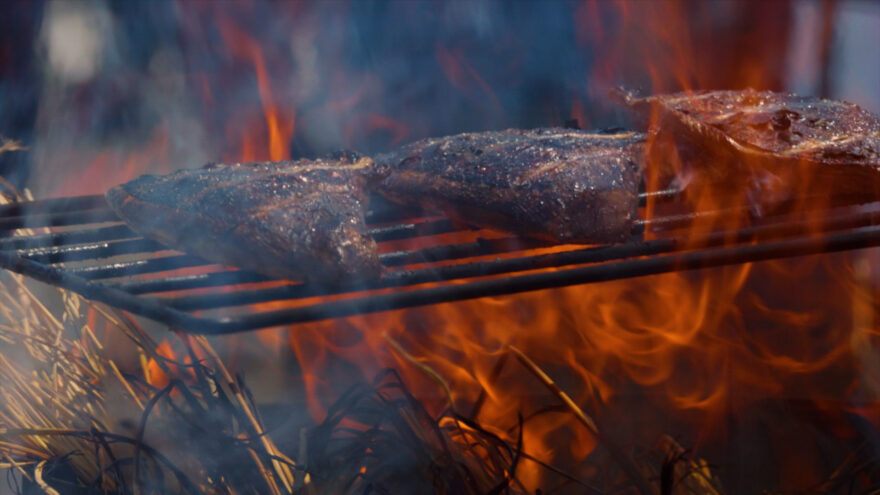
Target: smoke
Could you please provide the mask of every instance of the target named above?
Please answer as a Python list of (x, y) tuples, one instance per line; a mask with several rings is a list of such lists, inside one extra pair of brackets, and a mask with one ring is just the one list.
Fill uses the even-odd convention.
[[(667, 62), (669, 48), (639, 23), (653, 22), (626, 2), (331, 2), (309, 3), (265, 2), (74, 2), (51, 0), (44, 8), (34, 60), (39, 69), (39, 106), (30, 181), (39, 196), (96, 193), (140, 173), (160, 173), (219, 160), (268, 159), (267, 114), (271, 108), (284, 131), (283, 146), (291, 157), (316, 156), (347, 147), (372, 154), (421, 137), (490, 129), (560, 125), (576, 117), (585, 128), (627, 125), (627, 118), (606, 100), (608, 88), (621, 84), (639, 88), (675, 89), (676, 79), (658, 84), (644, 67)], [(810, 5), (775, 3), (771, 11), (784, 17), (766, 23), (758, 13), (762, 2), (724, 3), (713, 9), (698, 2), (683, 2), (685, 40), (711, 48), (715, 56), (698, 58), (705, 85), (715, 87), (753, 69), (773, 66), (776, 79), (764, 81), (770, 89), (815, 89), (820, 67), (816, 42), (804, 43), (822, 26)], [(876, 107), (870, 88), (875, 75), (858, 50), (880, 18), (861, 4), (846, 1), (838, 7), (832, 61), (841, 78), (832, 80), (833, 96)], [(762, 39), (759, 52), (743, 51), (740, 39)]]
[(46, 47), (48, 76), (62, 81), (66, 84), (82, 83), (91, 79), (95, 76), (101, 65), (104, 48), (112, 45), (111, 31), (112, 19), (109, 12), (101, 4), (73, 3), (53, 1), (47, 11), (43, 31)]
[[(296, 124), (286, 143), (292, 157), (321, 155), (344, 147), (369, 152), (383, 151), (400, 142), (432, 135), (497, 128), (560, 125), (570, 118), (573, 97), (584, 92), (591, 56), (589, 47), (578, 47), (569, 17), (572, 5), (565, 3), (507, 5), (499, 2), (451, 3), (317, 3), (313, 4), (181, 2), (156, 4), (52, 1), (47, 5), (40, 32), (38, 56), (42, 79), (31, 185), (39, 195), (95, 193), (128, 175), (199, 166), (207, 161), (242, 159), (245, 139), (266, 134), (267, 98), (282, 118)], [(163, 141), (167, 136), (167, 145), (151, 163), (128, 163), (132, 155)], [(89, 173), (88, 191), (71, 189), (71, 179)], [(258, 55), (265, 66), (265, 82), (254, 61)], [(611, 125), (612, 120), (589, 115), (591, 121)], [(258, 159), (263, 143), (254, 142)], [(260, 50), (257, 56), (249, 47), (251, 43)]]

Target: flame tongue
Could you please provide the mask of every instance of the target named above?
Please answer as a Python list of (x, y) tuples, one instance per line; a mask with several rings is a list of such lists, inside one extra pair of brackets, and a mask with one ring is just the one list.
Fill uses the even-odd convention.
[[(523, 451), (542, 462), (565, 461), (587, 472), (605, 437), (623, 445), (650, 443), (662, 433), (670, 433), (719, 459), (750, 459), (752, 450), (736, 451), (738, 431), (769, 451), (799, 435), (782, 426), (813, 432), (827, 428), (841, 439), (853, 437), (852, 414), (880, 428), (878, 370), (878, 260), (873, 252), (803, 258), (670, 274), (348, 318), (259, 333), (272, 358), (289, 351), (299, 367), (293, 377), (303, 383), (308, 410), (316, 421), (324, 419), (328, 405), (354, 382), (368, 380), (388, 365), (400, 370), (405, 382), (434, 417), (453, 404), (456, 412), (474, 417), (499, 437), (515, 444), (519, 413), (523, 414)], [(571, 66), (572, 57), (547, 57), (516, 41), (528, 32), (496, 33), (497, 25), (476, 14), (467, 20), (480, 28), (479, 36), (427, 37), (407, 49), (430, 55), (415, 66), (382, 65), (382, 70), (405, 75), (392, 86), (385, 75), (346, 62), (351, 45), (372, 55), (386, 45), (351, 40), (341, 20), (353, 12), (306, 12), (306, 4), (196, 3), (179, 3), (181, 36), (205, 50), (207, 61), (186, 59), (178, 65), (159, 63), (196, 95), (182, 116), (165, 119), (132, 151), (71, 152), (52, 156), (53, 194), (94, 194), (138, 175), (200, 165), (207, 158), (232, 162), (290, 159), (292, 143), (311, 140), (297, 152), (367, 143), (381, 151), (427, 135), (514, 126), (520, 114), (536, 124), (555, 124), (542, 99), (514, 102), (513, 89), (540, 85), (556, 58)], [(659, 94), (682, 91), (685, 100), (704, 88), (782, 88), (785, 75), (779, 68), (791, 32), (789, 2), (765, 2), (746, 30), (741, 22), (753, 3), (724, 3), (729, 20), (718, 21), (717, 2), (601, 2), (586, 0), (570, 15), (579, 57), (592, 62), (552, 88), (553, 98), (572, 89), (571, 115), (583, 123), (599, 120), (607, 88), (624, 81)], [(662, 190), (671, 182), (686, 186), (683, 211), (704, 213), (673, 234), (697, 247), (706, 233), (736, 230), (784, 199), (786, 211), (819, 227), (827, 214), (828, 199), (813, 193), (827, 180), (795, 162), (786, 170), (756, 174), (748, 161), (731, 168), (730, 143), (716, 133), (690, 151), (664, 135), (652, 134), (645, 180), (648, 191)], [(785, 483), (803, 488), (801, 476), (821, 455), (807, 446), (777, 452)], [(750, 120), (795, 147), (794, 116), (776, 112), (763, 120)], [(541, 487), (548, 471), (525, 458), (516, 476), (529, 490)], [(156, 355), (144, 363), (150, 385), (161, 388), (169, 379)], [(647, 221), (668, 214), (668, 206), (651, 199), (639, 215)], [(181, 133), (197, 120), (211, 151), (206, 158), (194, 152), (200, 133)], [(553, 389), (511, 353), (518, 348), (557, 388)], [(707, 151), (721, 161), (700, 174), (694, 164)], [(482, 38), (491, 38), (492, 50), (481, 55), (467, 49)], [(668, 126), (655, 105), (645, 114), (649, 124)], [(83, 160), (92, 162), (84, 174), (56, 167)], [(534, 59), (542, 59), (540, 79), (520, 69)], [(595, 423), (599, 436), (573, 410), (558, 391)], [(442, 84), (425, 85), (420, 73), (434, 74)], [(428, 111), (418, 105), (418, 98), (439, 102)], [(432, 14), (428, 25), (413, 21), (414, 30), (441, 22)], [(711, 215), (719, 210), (742, 210), (742, 215)], [(775, 432), (775, 445), (767, 444), (763, 431)], [(157, 355), (174, 356), (164, 341)], [(285, 42), (266, 42), (280, 30)], [(280, 309), (284, 301), (256, 308)], [(714, 123), (735, 120), (735, 111)], [(268, 9), (278, 20), (258, 15)], [(784, 415), (791, 408), (801, 416)]]
[[(260, 132), (258, 127), (253, 130), (253, 134), (243, 136), (242, 145), (242, 161), (257, 161), (266, 160), (277, 161), (290, 159), (290, 141), (294, 133), (295, 125), (295, 115), (292, 111), (282, 112), (276, 105), (271, 87), (264, 54), (259, 42), (240, 29), (227, 18), (221, 16), (219, 27), (227, 49), (232, 56), (252, 65), (256, 75), (258, 92), (265, 119), (265, 132)], [(260, 142), (265, 135), (269, 142), (261, 146), (255, 146), (253, 142)], [(261, 152), (268, 149), (268, 158)]]

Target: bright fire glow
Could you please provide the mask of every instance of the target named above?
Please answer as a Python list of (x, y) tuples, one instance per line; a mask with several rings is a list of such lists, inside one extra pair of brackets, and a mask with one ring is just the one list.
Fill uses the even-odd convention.
[[(603, 428), (615, 420), (656, 435), (672, 423), (691, 432), (699, 446), (725, 436), (729, 420), (746, 414), (756, 403), (804, 399), (837, 415), (855, 412), (880, 428), (880, 326), (876, 256), (857, 253), (808, 257), (646, 277), (347, 318), (291, 327), (286, 340), (301, 369), (311, 415), (321, 421), (328, 405), (355, 380), (368, 380), (383, 367), (394, 366), (433, 413), (448, 406), (443, 389), (411, 360), (392, 349), (384, 336), (389, 336), (419, 363), (430, 367), (446, 381), (462, 414), (483, 396), (477, 420), (513, 441), (518, 411), (526, 415), (559, 402), (515, 360), (506, 358), (514, 345), (540, 365)], [(773, 53), (748, 52), (720, 74), (703, 54), (704, 34), (691, 32), (704, 10), (686, 2), (617, 2), (613, 25), (595, 24), (601, 1), (586, 0), (573, 20), (578, 43), (602, 47), (589, 78), (610, 87), (626, 76), (650, 84), (655, 93), (722, 86), (775, 88)], [(273, 61), (258, 37), (238, 27), (233, 19), (220, 17), (218, 25), (228, 55), (254, 72), (262, 108), (234, 109), (240, 120), (228, 127), (230, 141), (242, 143), (232, 160), (289, 160), (298, 109), (280, 104), (271, 73)], [(529, 418), (524, 431), (524, 451), (547, 462), (564, 453), (584, 460), (597, 446), (596, 438), (568, 412), (553, 412)], [(437, 45), (432, 55), (451, 85), (473, 99), (487, 98), (492, 106), (502, 105), (492, 88), (463, 54)], [(696, 212), (752, 206), (749, 193), (721, 193), (710, 181), (693, 180), (684, 199)], [(651, 165), (645, 178), (649, 190), (660, 188), (668, 175), (690, 173), (666, 141), (650, 141)], [(167, 172), (167, 165), (149, 166), (167, 151), (168, 136), (159, 131), (143, 152), (133, 153), (111, 185), (145, 172)], [(390, 146), (415, 137), (416, 123), (370, 113), (353, 121), (366, 132), (378, 130), (390, 132)], [(744, 220), (706, 216), (694, 222), (684, 234), (696, 244), (706, 232), (741, 227)], [(816, 187), (808, 167), (779, 176), (779, 187)], [(540, 487), (542, 469), (524, 459), (517, 476), (528, 488)], [(823, 210), (814, 197), (795, 206), (804, 217), (819, 224)], [(147, 364), (147, 382), (156, 387), (166, 386), (169, 378), (152, 358)], [(345, 111), (357, 104), (358, 96), (338, 95), (327, 103), (327, 112)], [(107, 157), (100, 156), (83, 181), (111, 171)], [(259, 334), (270, 348), (286, 344), (278, 332)], [(802, 472), (789, 463), (784, 477), (796, 485)], [(575, 98), (570, 114), (584, 122), (583, 102)], [(218, 81), (202, 82), (207, 101), (217, 105), (210, 87)], [(650, 202), (641, 214), (653, 218), (660, 206)], [(817, 453), (805, 451), (799, 460), (808, 467)], [(173, 359), (169, 343), (162, 341), (158, 353)], [(86, 185), (75, 183), (66, 192), (87, 190)]]

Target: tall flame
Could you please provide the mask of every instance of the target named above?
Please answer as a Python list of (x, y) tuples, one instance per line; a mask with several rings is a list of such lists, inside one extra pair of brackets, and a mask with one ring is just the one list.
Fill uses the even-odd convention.
[[(694, 436), (706, 443), (727, 436), (729, 420), (764, 402), (801, 398), (818, 403), (834, 401), (876, 404), (880, 398), (868, 356), (875, 356), (878, 343), (876, 286), (858, 288), (849, 255), (828, 255), (662, 275), (497, 298), (489, 298), (298, 326), (290, 330), (290, 344), (303, 369), (313, 415), (322, 417), (325, 398), (334, 396), (338, 386), (325, 377), (336, 376), (339, 361), (357, 365), (366, 377), (388, 362), (402, 370), (422, 399), (438, 408), (448, 406), (439, 387), (422, 369), (427, 365), (447, 382), (456, 406), (465, 409), (480, 402), (479, 420), (508, 433), (517, 412), (528, 414), (554, 402), (523, 369), (509, 359), (499, 372), (496, 367), (515, 345), (544, 366), (583, 408), (598, 416), (600, 429), (620, 420), (638, 430), (653, 431), (663, 427), (656, 412), (686, 423)], [(715, 65), (700, 52), (705, 33), (692, 33), (693, 20), (706, 11), (686, 12), (684, 2), (643, 3), (637, 8), (626, 2), (615, 2), (621, 30), (589, 25), (590, 13), (601, 7), (587, 0), (575, 20), (580, 39), (602, 46), (592, 79), (609, 82), (630, 70), (634, 59), (655, 91), (687, 90), (721, 84), (731, 87), (774, 87), (778, 81), (770, 70), (775, 52), (747, 54), (721, 74), (711, 70)], [(524, 450), (548, 462), (561, 455), (563, 444), (574, 458), (585, 459), (601, 441), (567, 413), (537, 415), (525, 425)], [(732, 195), (709, 182), (691, 182), (684, 200), (695, 211), (707, 212), (751, 207), (753, 199), (746, 191)], [(483, 79), (458, 56), (439, 46), (434, 53), (450, 83), (465, 92), (472, 83), (491, 94)], [(822, 200), (807, 194), (816, 184), (806, 166), (797, 170), (807, 180), (780, 179), (780, 184), (804, 188), (794, 209), (816, 228), (824, 217)], [(696, 219), (682, 235), (698, 248), (705, 233), (744, 227), (748, 216), (703, 216)], [(691, 171), (665, 142), (649, 142), (652, 153), (664, 153), (665, 165), (680, 177)], [(539, 487), (540, 467), (527, 462), (521, 475), (527, 486)], [(647, 176), (648, 189), (660, 189), (664, 177), (653, 167)], [(385, 334), (400, 344), (413, 359), (405, 359), (386, 344)], [(660, 214), (651, 200), (642, 214), (647, 218)], [(634, 49), (628, 33), (650, 38)], [(876, 407), (850, 409), (870, 419)], [(800, 487), (798, 477), (788, 472), (786, 479)], [(637, 410), (630, 397), (639, 389)], [(736, 47), (736, 36), (724, 46)], [(572, 113), (579, 116), (575, 100)]]
[[(624, 436), (642, 439), (668, 428), (686, 432), (700, 448), (729, 435), (728, 426), (763, 403), (802, 400), (836, 418), (855, 413), (880, 428), (880, 320), (877, 281), (880, 263), (873, 253), (816, 256), (638, 278), (346, 318), (260, 333), (260, 340), (273, 349), (286, 345), (299, 365), (311, 415), (321, 421), (329, 403), (354, 382), (372, 376), (388, 365), (399, 369), (416, 395), (435, 412), (451, 406), (437, 376), (446, 384), (458, 413), (471, 414), (499, 436), (513, 440), (518, 412), (524, 414), (523, 451), (544, 462), (564, 457), (585, 460), (603, 441), (574, 417), (521, 363), (509, 357), (513, 346), (535, 361), (578, 406), (597, 420), (599, 431), (631, 428)], [(571, 90), (570, 116), (586, 124), (591, 113), (582, 94), (602, 102), (608, 88), (624, 82), (655, 93), (725, 88), (781, 89), (780, 44), (771, 41), (786, 37), (786, 2), (767, 2), (767, 15), (753, 28), (769, 42), (757, 47), (742, 43), (762, 36), (742, 35), (736, 23), (726, 24), (722, 33), (699, 28), (714, 11), (709, 2), (640, 2), (584, 0), (571, 17), (573, 42), (595, 57), (581, 87)], [(341, 127), (346, 142), (356, 142), (357, 134), (387, 133), (390, 147), (419, 136), (429, 116), (401, 115), (361, 106), (369, 91), (361, 87), (330, 93), (320, 110), (297, 108), (291, 87), (278, 87), (277, 53), (212, 5), (195, 3), (196, 17), (212, 13), (223, 42), (223, 54), (254, 77), (260, 105), (231, 105), (223, 122), (227, 140), (241, 147), (223, 157), (239, 161), (290, 159), (290, 141), (315, 112), (350, 116)], [(709, 179), (698, 177), (669, 142), (652, 136), (647, 143), (653, 157), (645, 178), (648, 190), (660, 190), (671, 174), (689, 186), (683, 200), (690, 210), (704, 212), (753, 207), (749, 192), (723, 193)], [(427, 52), (446, 81), (468, 101), (486, 102), (495, 112), (503, 107), (490, 78), (470, 63), (467, 52), (439, 43)], [(119, 158), (109, 154), (98, 156), (82, 182), (71, 183), (65, 194), (83, 194), (100, 177), (114, 184), (146, 172), (167, 172), (163, 160), (174, 137), (161, 125), (145, 151), (132, 153), (117, 176), (103, 176)], [(780, 187), (804, 188), (792, 209), (816, 229), (825, 216), (824, 200), (804, 193), (821, 183), (806, 166), (776, 176)], [(705, 233), (741, 228), (749, 217), (703, 215), (677, 234), (699, 248)], [(219, 81), (202, 74), (194, 77), (205, 106), (224, 105)], [(544, 471), (539, 465), (524, 459), (517, 477), (530, 489), (539, 488)], [(169, 382), (155, 358), (145, 363), (148, 383), (158, 388)], [(664, 207), (651, 199), (639, 214), (646, 219), (660, 217)], [(803, 471), (789, 461), (784, 477), (796, 486)], [(163, 340), (158, 354), (173, 358), (171, 347)], [(816, 453), (805, 452), (795, 461), (815, 462)], [(741, 4), (727, 3), (733, 17)], [(363, 87), (376, 83), (365, 76)], [(340, 68), (338, 81), (349, 76)]]
[[(286, 160), (290, 158), (290, 142), (295, 130), (295, 113), (291, 110), (283, 113), (276, 104), (274, 99), (263, 51), (258, 41), (239, 28), (227, 18), (219, 17), (219, 28), (228, 51), (234, 57), (248, 61), (252, 65), (256, 75), (258, 92), (262, 105), (265, 122), (265, 128), (268, 139), (267, 147), (269, 160), (274, 161)], [(253, 134), (247, 134), (242, 137), (242, 160), (249, 161), (263, 159), (263, 149), (254, 144), (254, 139), (264, 135), (254, 128)]]

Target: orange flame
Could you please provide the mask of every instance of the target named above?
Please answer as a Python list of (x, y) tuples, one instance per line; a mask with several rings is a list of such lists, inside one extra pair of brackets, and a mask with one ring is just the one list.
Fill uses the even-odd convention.
[[(499, 373), (494, 367), (512, 344), (540, 363), (583, 408), (605, 421), (624, 421), (635, 428), (660, 427), (654, 417), (659, 414), (688, 421), (695, 436), (706, 441), (725, 435), (726, 420), (766, 400), (802, 397), (812, 401), (851, 401), (854, 383), (865, 383), (861, 371), (880, 344), (877, 295), (859, 297), (848, 255), (827, 255), (671, 274), (433, 306), (296, 326), (290, 330), (290, 345), (302, 367), (311, 412), (318, 420), (340, 387), (334, 380), (340, 362), (358, 365), (364, 377), (391, 363), (401, 371), (421, 400), (438, 410), (448, 406), (439, 387), (420, 367), (390, 351), (382, 336), (388, 334), (421, 364), (429, 366), (447, 382), (460, 413), (481, 399), (478, 420), (509, 436), (517, 412), (529, 413), (555, 403), (522, 368), (509, 361)], [(773, 87), (774, 81), (759, 53), (736, 60), (741, 65), (719, 73), (700, 51), (704, 33), (691, 30), (703, 9), (692, 15), (681, 3), (641, 4), (637, 9), (618, 1), (617, 15), (624, 31), (595, 29), (578, 37), (602, 44), (594, 77), (609, 82), (634, 69), (628, 66), (636, 59), (657, 92), (707, 87), (723, 76), (726, 87)], [(566, 448), (576, 460), (586, 458), (598, 441), (567, 413), (538, 415), (524, 426), (525, 452), (549, 462)], [(694, 182), (684, 200), (693, 211), (747, 208), (752, 200), (747, 194), (722, 194), (709, 182)], [(461, 90), (474, 85), (492, 94), (478, 74), (458, 55), (438, 46), (434, 55), (452, 85)], [(677, 234), (699, 246), (704, 233), (742, 228), (749, 222), (747, 216), (705, 216)], [(794, 210), (817, 227), (822, 220), (824, 205), (805, 198)], [(517, 474), (528, 488), (540, 487), (541, 467), (527, 461)], [(675, 173), (685, 173), (685, 165), (663, 142), (651, 142)], [(875, 420), (880, 393), (875, 387), (866, 406), (852, 409)], [(574, 21), (580, 26), (590, 26), (589, 14), (600, 7), (587, 1)], [(661, 206), (650, 200), (642, 218), (659, 217)], [(659, 172), (648, 170), (649, 190), (663, 186)], [(637, 33), (649, 39), (635, 50), (627, 44)], [(790, 183), (806, 191), (816, 183), (808, 179)], [(640, 390), (638, 409), (630, 407), (633, 390)], [(580, 115), (580, 104), (576, 99), (571, 114)], [(724, 45), (736, 46), (736, 37)]]
[[(256, 74), (258, 92), (262, 105), (264, 115), (266, 132), (268, 139), (268, 160), (275, 161), (290, 159), (289, 143), (295, 132), (295, 114), (292, 110), (285, 112), (281, 111), (275, 103), (263, 51), (258, 41), (224, 17), (220, 17), (219, 22), (219, 28), (227, 48), (232, 56), (246, 60), (252, 64)], [(258, 148), (254, 145), (255, 138), (261, 138), (263, 134), (254, 129), (252, 134), (245, 134), (242, 138), (242, 160), (247, 161), (264, 159), (265, 151), (262, 147)]]
[[(482, 94), (488, 97), (490, 102), (495, 109), (502, 109), (502, 104), (491, 87), (479, 73), (478, 71), (468, 64), (464, 57), (461, 53), (453, 52), (442, 46), (438, 45), (435, 50), (435, 57), (444, 74), (453, 86), (466, 94), (470, 94), (472, 84), (476, 85)], [(473, 95), (474, 99), (478, 99), (478, 95)]]
[[(145, 367), (145, 380), (152, 386), (158, 388), (165, 388), (170, 382), (170, 378), (164, 369), (169, 365), (163, 366), (159, 364), (156, 358), (150, 358)], [(170, 343), (167, 339), (163, 339), (157, 347), (156, 352), (158, 355), (172, 361), (176, 359)]]
[[(524, 413), (523, 450), (544, 462), (568, 454), (581, 461), (592, 453), (600, 441), (565, 411), (545, 409), (560, 405), (524, 368), (506, 356), (511, 345), (523, 350), (602, 427), (615, 421), (647, 432), (664, 426), (658, 418), (686, 423), (699, 443), (725, 435), (725, 424), (763, 401), (805, 398), (827, 409), (834, 403), (880, 427), (879, 330), (878, 260), (843, 253), (647, 277), (455, 303), (299, 325), (288, 330), (286, 338), (274, 329), (256, 335), (271, 349), (287, 343), (301, 368), (309, 412), (317, 420), (323, 419), (328, 404), (355, 381), (370, 377), (388, 365), (398, 368), (418, 398), (435, 412), (450, 406), (442, 389), (414, 362), (431, 368), (447, 383), (459, 413), (473, 412), (483, 426), (513, 441), (517, 413)], [(706, 33), (697, 29), (708, 8), (693, 2), (609, 3), (586, 0), (572, 18), (579, 45), (599, 47), (589, 80), (599, 86), (611, 86), (623, 80), (649, 83), (654, 93), (700, 89), (778, 86), (778, 49), (740, 50), (737, 32)], [(289, 143), (295, 134), (296, 110), (272, 89), (273, 53), (228, 18), (219, 18), (219, 28), (229, 55), (254, 69), (261, 108), (242, 108), (226, 128), (228, 140), (242, 143), (233, 160), (289, 159)], [(461, 52), (437, 46), (433, 55), (451, 85), (468, 96), (502, 107), (492, 88)], [(711, 182), (694, 179), (683, 200), (690, 210), (705, 212), (750, 207), (748, 194), (721, 194)], [(670, 172), (682, 176), (690, 170), (667, 141), (651, 138), (648, 146), (654, 158), (645, 178), (649, 190), (659, 190)], [(350, 119), (346, 133), (389, 131), (392, 146), (410, 138), (408, 123), (375, 113)], [(148, 170), (167, 148), (167, 131), (159, 130), (147, 152), (132, 154), (119, 176), (108, 179), (109, 186)], [(704, 233), (741, 228), (749, 218), (705, 215), (678, 233), (698, 248)], [(69, 190), (80, 194), (109, 168), (113, 156), (100, 156), (81, 183), (73, 183)], [(822, 200), (807, 197), (793, 207), (816, 227), (824, 217)], [(516, 475), (529, 489), (539, 488), (544, 471), (539, 465), (524, 460)], [(156, 387), (166, 386), (171, 379), (153, 358), (145, 366), (147, 382)], [(328, 102), (327, 112), (355, 112), (362, 94)], [(805, 168), (794, 172), (806, 178), (792, 183), (783, 175), (781, 185), (808, 189), (820, 182)], [(663, 215), (663, 206), (651, 200), (640, 213), (645, 220)], [(570, 115), (585, 124), (584, 103), (575, 94)], [(383, 336), (388, 334), (414, 358), (410, 361), (391, 349)], [(202, 94), (207, 103), (218, 99), (209, 80), (201, 80)], [(162, 340), (159, 355), (174, 359), (170, 343)], [(813, 463), (816, 457), (805, 452), (797, 461)], [(257, 309), (278, 308), (288, 303), (279, 301)], [(442, 242), (455, 243), (461, 238), (447, 235)], [(790, 478), (800, 471), (789, 462)]]
[(167, 128), (163, 125), (159, 125), (155, 130), (151, 139), (140, 149), (134, 151), (126, 150), (105, 150), (92, 157), (85, 169), (78, 173), (65, 174), (63, 169), (57, 178), (50, 177), (45, 180), (63, 179), (48, 195), (53, 196), (64, 196), (94, 194), (100, 194), (114, 186), (143, 174), (150, 173), (168, 173), (169, 169), (167, 161), (169, 146), (169, 134)]

